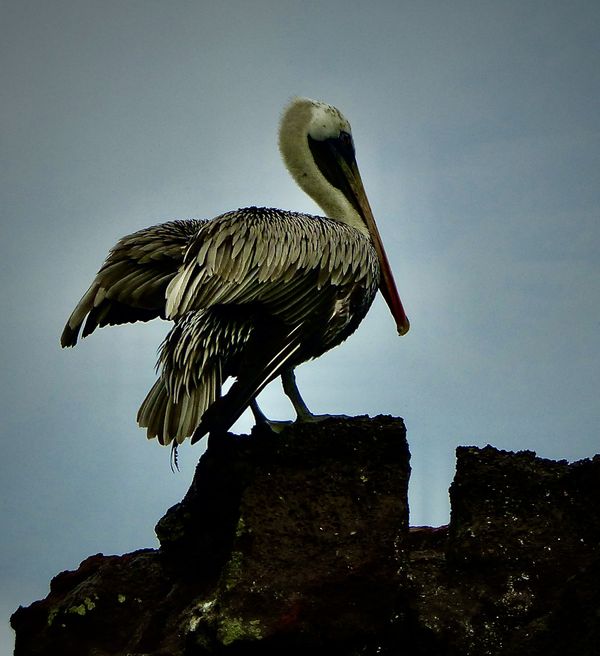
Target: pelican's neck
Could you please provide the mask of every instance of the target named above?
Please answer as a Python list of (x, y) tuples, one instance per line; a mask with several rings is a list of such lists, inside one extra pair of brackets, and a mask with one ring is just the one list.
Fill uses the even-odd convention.
[[(285, 110), (282, 118), (279, 135), (279, 147), (284, 163), (295, 181), (323, 210), (326, 216), (351, 226), (369, 237), (369, 232), (363, 221), (351, 203), (341, 191), (329, 183), (317, 166), (309, 146), (308, 135), (319, 136), (319, 130), (330, 128), (331, 123), (338, 124), (341, 129), (350, 130), (350, 126), (344, 117), (332, 106), (307, 99), (295, 99)], [(325, 131), (321, 138), (330, 137)]]

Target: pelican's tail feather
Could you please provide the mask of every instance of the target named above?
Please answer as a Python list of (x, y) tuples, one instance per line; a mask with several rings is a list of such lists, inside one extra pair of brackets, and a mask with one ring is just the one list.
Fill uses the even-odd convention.
[(181, 395), (178, 399), (169, 394), (166, 383), (162, 377), (157, 380), (142, 403), (138, 412), (137, 421), (140, 427), (147, 429), (147, 439), (157, 438), (161, 445), (168, 445), (174, 440), (179, 444), (192, 435), (206, 409), (215, 401), (220, 391), (220, 378), (215, 370), (206, 373), (198, 386)]
[(230, 316), (230, 312), (222, 308), (210, 308), (206, 310), (188, 312), (179, 319), (162, 344), (159, 356), (160, 378), (154, 385), (143, 402), (138, 413), (138, 424), (147, 429), (148, 438), (157, 437), (161, 444), (168, 445), (174, 440), (180, 443), (193, 434), (203, 415), (220, 397), (222, 383), (239, 357), (253, 330), (251, 321)]

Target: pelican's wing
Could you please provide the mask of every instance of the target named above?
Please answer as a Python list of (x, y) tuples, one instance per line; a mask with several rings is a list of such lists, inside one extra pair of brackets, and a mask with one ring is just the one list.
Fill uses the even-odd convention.
[(104, 264), (97, 274), (90, 287), (79, 302), (69, 318), (61, 337), (61, 346), (75, 346), (83, 323), (83, 338), (99, 327), (148, 320), (165, 315), (165, 295), (168, 284), (176, 274), (183, 261), (186, 248), (205, 222), (197, 220), (168, 222), (144, 229), (122, 238), (111, 250)]
[(217, 305), (262, 305), (270, 314), (282, 318), (288, 325), (300, 322), (311, 310), (311, 305), (318, 300), (320, 290), (330, 285), (379, 283), (379, 269), (375, 252), (368, 238), (354, 229), (335, 221), (302, 214), (286, 213), (265, 209), (249, 208), (224, 215), (205, 224), (187, 249), (183, 266), (167, 287), (166, 317), (175, 319), (191, 311), (204, 309)]

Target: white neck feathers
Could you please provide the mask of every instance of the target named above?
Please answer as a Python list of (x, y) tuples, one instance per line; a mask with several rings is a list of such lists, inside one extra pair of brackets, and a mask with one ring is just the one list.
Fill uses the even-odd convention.
[(296, 98), (285, 109), (281, 120), (279, 136), (279, 148), (288, 171), (297, 183), (323, 210), (328, 217), (353, 226), (368, 235), (366, 227), (353, 206), (343, 193), (329, 183), (317, 166), (309, 147), (308, 136), (318, 141), (339, 137), (341, 130), (350, 133), (350, 126), (348, 122), (338, 110), (330, 105), (305, 98)]

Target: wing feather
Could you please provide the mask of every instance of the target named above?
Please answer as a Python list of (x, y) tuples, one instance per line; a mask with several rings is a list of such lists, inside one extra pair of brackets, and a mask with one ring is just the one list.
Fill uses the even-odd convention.
[(97, 274), (91, 286), (78, 303), (68, 320), (61, 337), (61, 346), (74, 346), (78, 339), (81, 328), (85, 321), (84, 337), (99, 327), (137, 321), (146, 321), (165, 314), (165, 295), (167, 286), (183, 262), (185, 250), (192, 239), (206, 222), (191, 220), (169, 222), (144, 229), (122, 238), (110, 252), (104, 264)]
[(286, 296), (293, 307), (295, 294), (303, 294), (306, 287), (314, 291), (330, 284), (341, 286), (351, 284), (364, 285), (371, 275), (379, 282), (379, 273), (374, 250), (370, 241), (357, 230), (333, 220), (288, 212), (276, 212), (256, 207), (223, 215), (207, 224), (207, 228), (200, 231), (191, 244), (181, 268), (167, 288), (167, 317), (174, 319), (193, 310), (202, 310), (219, 304), (262, 303), (268, 310)]

